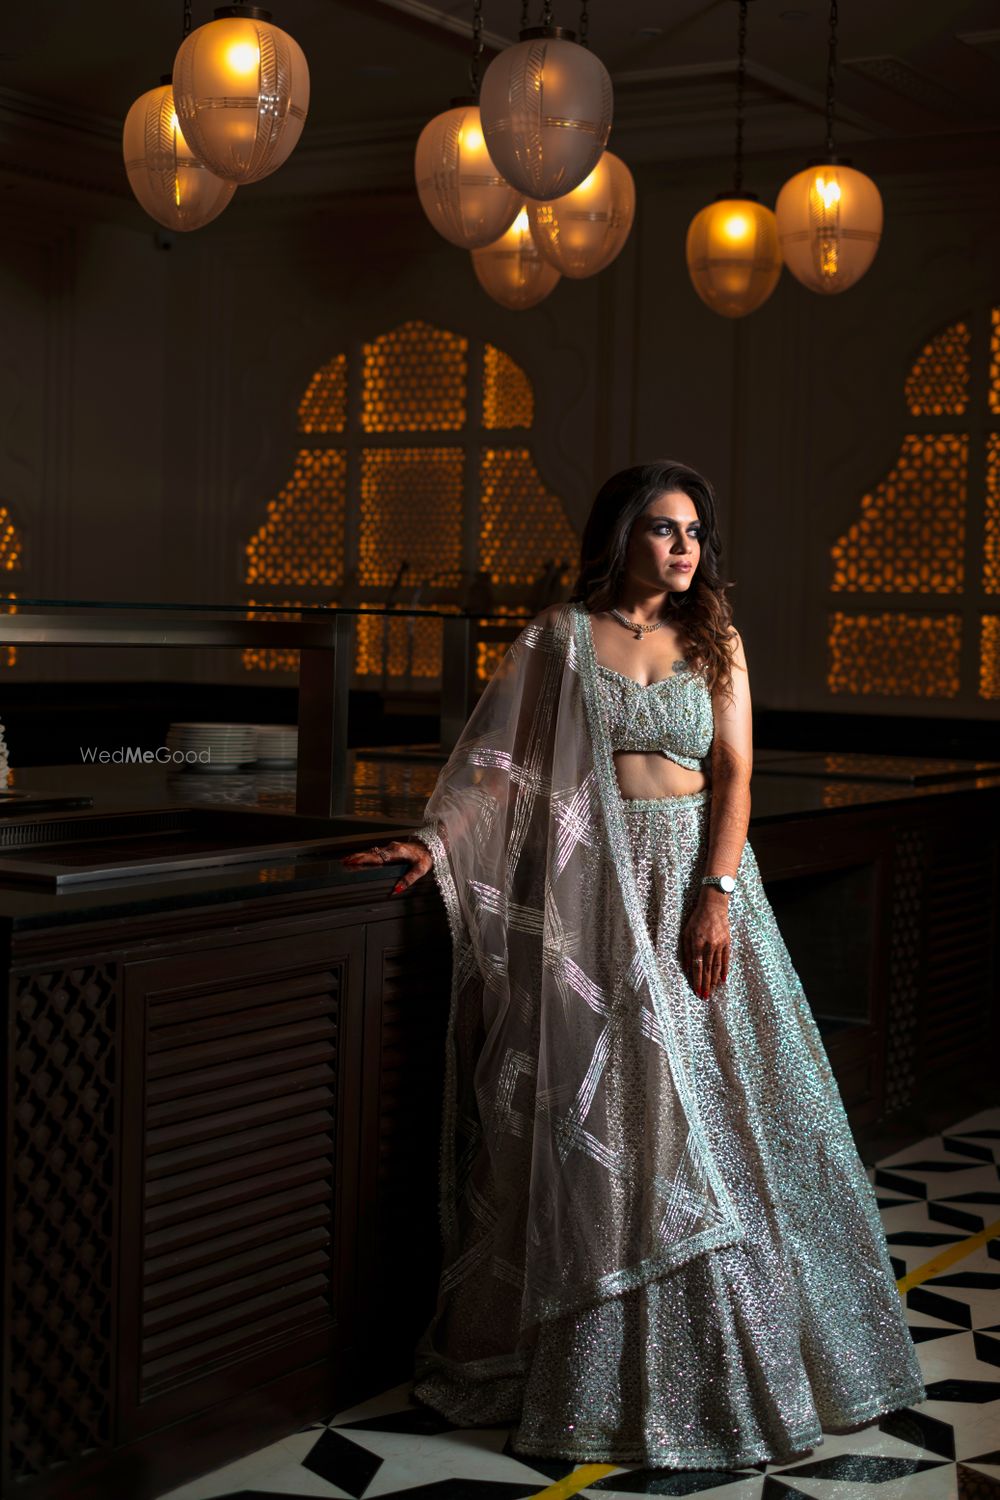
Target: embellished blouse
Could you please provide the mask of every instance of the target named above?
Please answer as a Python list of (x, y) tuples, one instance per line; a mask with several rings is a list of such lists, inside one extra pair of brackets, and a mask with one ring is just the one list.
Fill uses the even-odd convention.
[(678, 660), (670, 677), (645, 685), (598, 663), (597, 677), (600, 696), (608, 723), (612, 751), (656, 751), (687, 769), (701, 770), (703, 760), (708, 756), (714, 732), (712, 697), (703, 675), (690, 669), (686, 661)]

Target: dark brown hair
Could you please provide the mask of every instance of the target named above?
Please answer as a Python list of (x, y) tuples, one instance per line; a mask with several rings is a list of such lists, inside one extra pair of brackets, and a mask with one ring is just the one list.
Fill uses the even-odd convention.
[(735, 638), (732, 628), (732, 608), (725, 591), (732, 586), (721, 574), (721, 544), (714, 491), (709, 481), (691, 467), (668, 459), (627, 468), (611, 476), (598, 491), (585, 526), (581, 543), (580, 568), (570, 599), (584, 603), (593, 613), (617, 606), (625, 575), (626, 555), (632, 528), (647, 506), (666, 492), (681, 491), (695, 504), (702, 530), (700, 559), (687, 592), (671, 593), (665, 619), (677, 632), (691, 667), (702, 670), (710, 689), (718, 685), (732, 696), (731, 667)]

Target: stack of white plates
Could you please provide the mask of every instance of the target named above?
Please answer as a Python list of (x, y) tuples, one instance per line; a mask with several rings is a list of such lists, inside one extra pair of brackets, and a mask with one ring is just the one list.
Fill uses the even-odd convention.
[(263, 767), (276, 767), (294, 765), (297, 759), (298, 727), (291, 725), (272, 724), (256, 726), (256, 756), (258, 764)]
[(256, 726), (224, 723), (171, 723), (166, 738), (166, 747), (172, 751), (185, 753), (185, 758), (171, 761), (172, 767), (200, 773), (231, 772), (256, 761)]

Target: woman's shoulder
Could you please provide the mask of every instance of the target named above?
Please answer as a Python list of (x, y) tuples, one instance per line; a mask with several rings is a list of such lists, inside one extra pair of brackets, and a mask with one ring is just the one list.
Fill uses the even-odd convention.
[(536, 615), (531, 623), (536, 626), (547, 628), (555, 627), (565, 618), (566, 614), (574, 608), (572, 604), (565, 602), (556, 602), (545, 607)]

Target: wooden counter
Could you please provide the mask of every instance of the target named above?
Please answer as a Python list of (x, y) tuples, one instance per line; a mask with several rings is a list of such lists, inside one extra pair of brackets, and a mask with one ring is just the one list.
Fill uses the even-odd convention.
[[(5, 1492), (30, 1497), (149, 1497), (407, 1377), (413, 1342), (432, 1312), (437, 1270), (438, 1133), (451, 952), (443, 909), (431, 878), (401, 898), (389, 896), (400, 866), (346, 871), (335, 858), (312, 857), (56, 893), (0, 890), (0, 933), (8, 976), (4, 1069), (7, 1138), (3, 1470)], [(995, 1057), (1000, 776), (904, 786), (762, 774), (755, 777), (751, 840), (855, 1125), (881, 1117), (946, 1070), (962, 1075)], [(93, 770), (20, 775), (17, 785), (100, 788)], [(385, 824), (381, 842), (419, 822), (425, 785), (412, 776), (409, 816)], [(125, 786), (116, 772), (119, 805), (156, 805), (155, 782)]]

